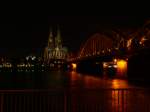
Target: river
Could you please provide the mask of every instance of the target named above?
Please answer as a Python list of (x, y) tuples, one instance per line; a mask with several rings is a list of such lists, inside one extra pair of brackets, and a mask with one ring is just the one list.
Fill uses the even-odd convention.
[(44, 89), (63, 88), (90, 88), (88, 89), (97, 88), (112, 88), (116, 89), (123, 88), (142, 88), (140, 87), (130, 83), (129, 82), (127, 79), (111, 78), (107, 77), (103, 77), (100, 75), (94, 76), (96, 75), (90, 74), (84, 74), (78, 73), (74, 71), (67, 72), (57, 71), (51, 71), (49, 72), (18, 72), (12, 73), (14, 72), (4, 73), (0, 72), (0, 89)]
[[(95, 76), (94, 74), (84, 74), (78, 73), (74, 71), (71, 72), (67, 71), (66, 72), (60, 71), (50, 71), (48, 72), (30, 72), (2, 73), (1, 71), (0, 78), (0, 88), (2, 93), (5, 88), (6, 91), (11, 89), (13, 93), (7, 92), (10, 94), (5, 94), (5, 100), (6, 98), (8, 103), (12, 102), (11, 98), (8, 100), (9, 97), (11, 97), (15, 100), (12, 101), (18, 102), (19, 107), (23, 107), (17, 112), (30, 108), (22, 106), (20, 102), (27, 102), (31, 105), (37, 110), (38, 105), (46, 104), (42, 107), (49, 110), (50, 107), (57, 112), (61, 112), (65, 104), (68, 112), (76, 112), (80, 111), (87, 112), (99, 112), (97, 111), (108, 112), (148, 112), (150, 105), (149, 101), (150, 97), (149, 92), (145, 87), (139, 86), (132, 84), (126, 79), (112, 78), (100, 75)], [(42, 90), (46, 90), (50, 91), (54, 89), (58, 91), (51, 92), (47, 93), (35, 92), (34, 91), (35, 89)], [(30, 99), (37, 98), (36, 101), (40, 99), (40, 102), (32, 103), (34, 102), (29, 100), (29, 93), (31, 98)], [(28, 92), (29, 88), (34, 93)], [(8, 108), (6, 105), (5, 109), (8, 110)], [(17, 100), (21, 98), (25, 100)], [(23, 92), (16, 92), (21, 90)], [(59, 104), (60, 106), (62, 108), (59, 108)], [(24, 90), (26, 91), (24, 94)], [(15, 106), (11, 106), (11, 108), (13, 107)], [(52, 103), (45, 103), (50, 102)]]

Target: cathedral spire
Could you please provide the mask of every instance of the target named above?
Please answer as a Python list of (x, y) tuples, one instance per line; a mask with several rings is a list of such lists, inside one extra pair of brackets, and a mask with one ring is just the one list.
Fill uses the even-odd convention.
[(52, 28), (50, 26), (49, 35), (48, 42), (48, 46), (49, 48), (53, 48), (54, 47), (53, 36), (52, 32)]
[(55, 43), (56, 47), (62, 47), (62, 46), (61, 43), (62, 45), (61, 40), (61, 35), (59, 26), (57, 26), (57, 34), (55, 39)]

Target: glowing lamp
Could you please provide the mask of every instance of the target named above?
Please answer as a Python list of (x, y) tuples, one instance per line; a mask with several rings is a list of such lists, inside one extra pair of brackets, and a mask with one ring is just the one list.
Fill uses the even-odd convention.
[(77, 67), (77, 64), (73, 63), (72, 64), (72, 68), (74, 71)]
[(124, 60), (120, 60), (116, 62), (118, 63), (117, 64), (118, 68), (123, 69), (125, 69), (127, 66), (127, 62)]
[(125, 60), (118, 60), (117, 63), (117, 72), (118, 76), (121, 76), (126, 77), (127, 67), (127, 61)]

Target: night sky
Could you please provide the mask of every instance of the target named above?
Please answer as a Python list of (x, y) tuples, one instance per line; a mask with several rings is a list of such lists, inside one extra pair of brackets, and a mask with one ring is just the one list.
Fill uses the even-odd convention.
[(56, 31), (56, 26), (59, 25), (60, 27), (61, 32), (64, 46), (68, 47), (69, 51), (77, 51), (82, 43), (93, 34), (96, 32), (99, 32), (104, 30), (106, 31), (115, 28), (133, 28), (142, 26), (142, 24), (150, 17), (148, 16), (96, 16), (45, 16), (38, 15), (34, 16), (12, 16), (2, 19), (0, 25), (0, 55), (2, 56), (17, 57), (31, 54), (31, 53), (35, 54), (39, 54), (43, 52), (44, 48), (47, 44), (47, 42), (49, 31), (49, 26), (53, 27), (54, 31)]

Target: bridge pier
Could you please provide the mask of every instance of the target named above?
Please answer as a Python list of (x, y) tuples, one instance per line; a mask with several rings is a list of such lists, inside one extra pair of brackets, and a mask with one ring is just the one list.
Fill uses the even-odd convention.
[[(104, 70), (103, 66), (103, 62), (109, 62), (113, 60), (113, 56), (109, 55), (111, 56), (99, 56), (89, 57), (85, 58), (70, 62), (71, 63), (68, 63), (70, 70), (75, 70), (77, 72), (81, 73), (85, 73), (94, 74), (103, 75)], [(73, 67), (75, 64), (75, 68)]]
[(77, 65), (76, 71), (78, 72), (85, 73), (97, 74), (102, 75), (103, 71), (103, 67), (102, 62), (88, 61), (85, 60), (85, 61), (78, 62)]

